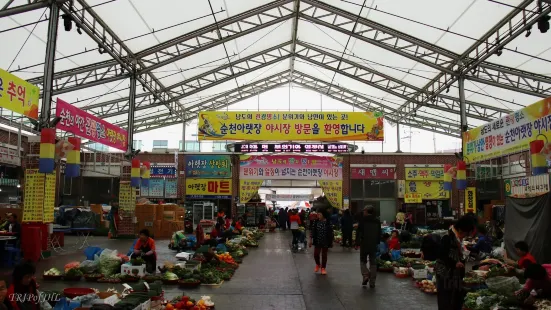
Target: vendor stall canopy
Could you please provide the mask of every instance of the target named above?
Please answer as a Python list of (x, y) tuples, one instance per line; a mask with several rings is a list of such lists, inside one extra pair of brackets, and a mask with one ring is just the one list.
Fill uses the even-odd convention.
[[(471, 128), (500, 117), (551, 95), (551, 34), (548, 17), (551, 7), (550, 1), (492, 0), (275, 0), (207, 0), (193, 1), (171, 0), (84, 0), (58, 1), (60, 13), (52, 97), (58, 97), (111, 123), (126, 127), (128, 118), (130, 74), (134, 69), (137, 75), (134, 132), (142, 132), (193, 120), (201, 110), (218, 110), (275, 88), (296, 86), (314, 91), (353, 106), (356, 111), (383, 111), (387, 121), (456, 137), (460, 137), (460, 109), (463, 83), (466, 124)], [(50, 1), (34, 0), (0, 0), (0, 67), (42, 88)], [(15, 117), (9, 110), (2, 109), (3, 122)], [(308, 109), (320, 109), (318, 103)], [(324, 106), (324, 111), (337, 109)], [(287, 110), (287, 105), (276, 109)]]

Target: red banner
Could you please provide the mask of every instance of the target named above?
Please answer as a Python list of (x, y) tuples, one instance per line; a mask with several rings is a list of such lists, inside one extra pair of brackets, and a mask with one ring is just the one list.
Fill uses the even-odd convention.
[(58, 98), (57, 101), (56, 112), (56, 116), (61, 118), (60, 122), (55, 126), (58, 129), (69, 132), (81, 137), (87, 139), (121, 150), (126, 151), (128, 142), (127, 139), (127, 131), (119, 127), (109, 123), (78, 108)]
[(395, 168), (373, 167), (375, 168), (351, 168), (351, 179), (395, 179)]

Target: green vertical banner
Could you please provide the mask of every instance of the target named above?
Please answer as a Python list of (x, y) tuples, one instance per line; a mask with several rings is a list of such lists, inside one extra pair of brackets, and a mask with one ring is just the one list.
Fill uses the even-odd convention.
[(512, 195), (512, 188), (511, 181), (510, 179), (507, 179), (504, 181), (505, 195), (507, 197)]

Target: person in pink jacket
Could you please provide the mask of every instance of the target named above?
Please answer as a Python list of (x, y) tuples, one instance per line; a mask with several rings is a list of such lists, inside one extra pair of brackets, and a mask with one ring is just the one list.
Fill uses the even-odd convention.
[(526, 280), (524, 287), (520, 290), (516, 292), (516, 296), (526, 296), (525, 303), (529, 305), (533, 304), (536, 299), (541, 298), (547, 298), (551, 297), (551, 264), (545, 264), (543, 265), (531, 263), (526, 268), (524, 272), (524, 276)]

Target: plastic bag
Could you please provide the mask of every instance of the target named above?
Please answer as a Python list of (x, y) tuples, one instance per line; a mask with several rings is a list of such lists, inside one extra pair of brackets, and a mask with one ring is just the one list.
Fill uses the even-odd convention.
[(80, 265), (80, 269), (81, 269), (83, 273), (91, 274), (92, 273), (96, 273), (97, 269), (98, 270), (100, 262), (99, 260), (99, 256), (97, 255), (96, 254), (94, 260), (87, 260), (83, 261)]
[(505, 253), (505, 249), (500, 247), (501, 248), (497, 248), (492, 251), (492, 256), (498, 258), (503, 258)]
[(103, 250), (104, 249), (102, 249), (98, 247), (94, 247), (90, 246), (91, 247), (87, 247), (84, 251), (84, 255), (85, 255), (87, 260), (94, 260), (95, 254), (100, 255)]
[(75, 268), (79, 268), (80, 264), (80, 262), (69, 262), (71, 263), (66, 264), (64, 268), (65, 269), (65, 273), (66, 273), (71, 269)]
[(69, 304), (68, 303), (67, 298), (63, 297), (56, 302), (56, 303), (53, 309), (56, 310), (70, 310)]
[(511, 296), (515, 292), (521, 288), (521, 286), (517, 277), (494, 277), (486, 280), (486, 284), (490, 290), (498, 294), (506, 296)]
[(392, 250), (391, 253), (391, 260), (396, 261), (394, 260), (399, 260), (401, 257), (401, 251), (399, 250)]
[(105, 249), (101, 254), (99, 259), (100, 259), (99, 269), (100, 273), (105, 276), (109, 276), (120, 272), (120, 267), (122, 262), (120, 257), (117, 256), (117, 251), (113, 250)]
[(218, 244), (216, 247), (216, 251), (219, 253), (224, 253), (228, 252), (226, 246), (223, 244)]

